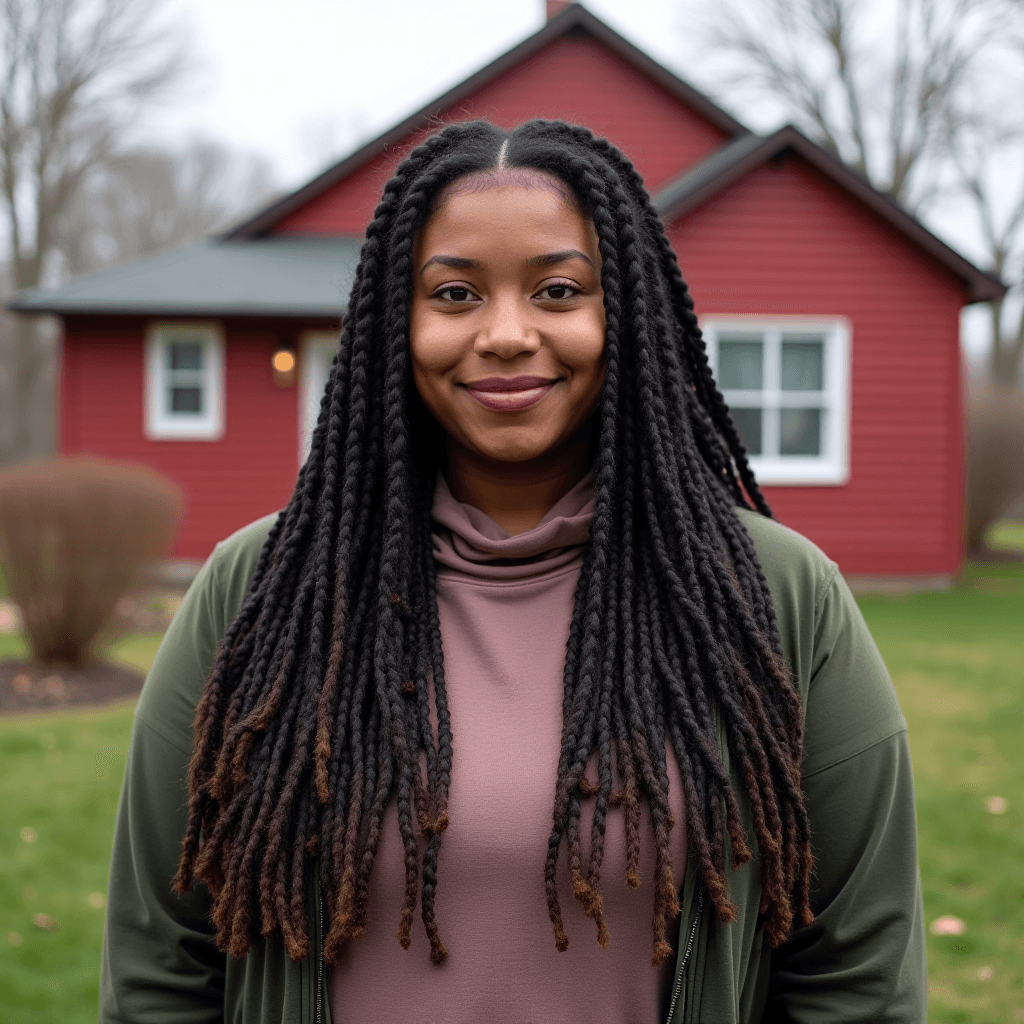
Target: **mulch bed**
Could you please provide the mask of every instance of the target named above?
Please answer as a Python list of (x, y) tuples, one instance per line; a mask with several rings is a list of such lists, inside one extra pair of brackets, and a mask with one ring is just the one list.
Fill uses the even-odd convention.
[(0, 660), (0, 716), (71, 708), (94, 707), (138, 696), (145, 678), (143, 674), (128, 667), (102, 662), (95, 662), (76, 668), (68, 666), (43, 666), (28, 660)]

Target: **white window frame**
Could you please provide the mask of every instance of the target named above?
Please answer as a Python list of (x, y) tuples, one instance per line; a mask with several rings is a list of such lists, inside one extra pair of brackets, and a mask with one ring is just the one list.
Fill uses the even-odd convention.
[(299, 466), (303, 465), (309, 453), (312, 437), (319, 413), (320, 405), (327, 381), (330, 364), (339, 343), (339, 330), (329, 331), (305, 331), (299, 340), (299, 401), (298, 405), (299, 423)]
[[(701, 322), (707, 345), (710, 364), (718, 380), (718, 332), (738, 332), (760, 334), (763, 340), (763, 387), (760, 391), (722, 390), (727, 404), (759, 406), (769, 411), (763, 420), (762, 448), (765, 454), (750, 457), (750, 464), (759, 482), (766, 485), (833, 486), (843, 485), (849, 481), (850, 393), (850, 324), (846, 318), (797, 317), (759, 318), (735, 316), (711, 316)], [(823, 389), (819, 392), (781, 392), (781, 346), (783, 334), (824, 337)], [(785, 456), (778, 453), (779, 408), (822, 408), (822, 454), (817, 456)]]
[[(147, 330), (145, 349), (145, 380), (144, 425), (146, 437), (153, 440), (217, 441), (224, 435), (224, 413), (225, 351), (222, 331), (217, 323), (177, 322), (152, 323)], [(199, 343), (205, 351), (202, 384), (204, 399), (204, 412), (200, 415), (173, 413), (168, 406), (168, 386), (165, 348), (172, 342), (183, 341)]]

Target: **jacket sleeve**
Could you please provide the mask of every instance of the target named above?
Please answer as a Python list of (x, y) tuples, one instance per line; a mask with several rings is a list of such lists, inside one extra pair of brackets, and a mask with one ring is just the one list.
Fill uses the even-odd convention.
[(913, 782), (906, 730), (889, 676), (851, 593), (837, 575), (816, 613), (812, 674), (806, 697), (804, 788), (816, 863), (812, 889), (813, 924), (797, 929), (785, 945), (773, 953), (769, 997), (763, 1020), (824, 1024), (861, 1022), (911, 1024), (926, 1021), (926, 963)]
[(224, 628), (224, 603), (217, 598), (217, 551), (193, 583), (158, 652), (136, 709), (126, 773), (115, 825), (102, 958), (99, 1024), (205, 1024), (222, 1020), (225, 960), (214, 944), (209, 915), (209, 894), (200, 883), (183, 898), (171, 892), (187, 818), (187, 768), (192, 742), (192, 716)]

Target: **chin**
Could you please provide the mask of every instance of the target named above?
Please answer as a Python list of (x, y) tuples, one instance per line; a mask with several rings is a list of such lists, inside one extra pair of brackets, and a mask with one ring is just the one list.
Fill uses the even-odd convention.
[(531, 446), (504, 446), (496, 449), (478, 448), (480, 455), (494, 462), (515, 463), (520, 464), (540, 459), (549, 454), (551, 449), (538, 448)]

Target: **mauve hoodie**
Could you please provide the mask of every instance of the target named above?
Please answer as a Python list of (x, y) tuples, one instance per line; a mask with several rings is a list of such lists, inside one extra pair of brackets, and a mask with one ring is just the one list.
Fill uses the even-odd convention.
[[(456, 501), (441, 478), (435, 495), (433, 544), (438, 568), (438, 605), (453, 736), (453, 762), (449, 801), (450, 822), (439, 854), (436, 917), (449, 957), (442, 967), (432, 965), (423, 925), (417, 918), (408, 952), (395, 941), (404, 887), (403, 849), (390, 807), (371, 879), (366, 935), (350, 944), (328, 980), (333, 1024), (375, 1022), (524, 1024), (557, 1021), (651, 1022), (657, 1020), (662, 973), (651, 966), (654, 850), (646, 802), (641, 826), (640, 889), (628, 889), (625, 882), (626, 854), (622, 807), (609, 810), (600, 890), (611, 943), (606, 950), (597, 945), (595, 927), (572, 898), (563, 843), (559, 865), (559, 895), (570, 948), (562, 954), (556, 950), (545, 897), (543, 873), (560, 748), (564, 661), (575, 588), (593, 512), (593, 479), (589, 476), (561, 499), (534, 529), (513, 537), (476, 508)], [(677, 825), (672, 831), (672, 854), (677, 884), (681, 884), (686, 854), (684, 816), (676, 763), (669, 749), (670, 802)], [(586, 863), (594, 798), (584, 801), (582, 823)], [(596, 781), (596, 756), (587, 775)]]

